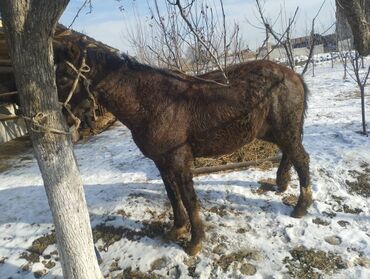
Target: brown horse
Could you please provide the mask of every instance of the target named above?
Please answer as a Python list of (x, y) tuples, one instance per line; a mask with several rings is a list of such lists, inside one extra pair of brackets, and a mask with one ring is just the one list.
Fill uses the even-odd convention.
[[(120, 56), (107, 50), (87, 46), (80, 42), (76, 42), (56, 48), (57, 82), (60, 91), (70, 88), (76, 77), (76, 72), (67, 64), (72, 63), (77, 70), (85, 59), (91, 70), (84, 75), (91, 81), (90, 87), (99, 103), (103, 105), (131, 130), (133, 139), (144, 155), (154, 161), (159, 170), (173, 209), (174, 225), (168, 234), (170, 239), (176, 239), (189, 232), (188, 220), (190, 221), (191, 241), (185, 250), (189, 255), (196, 255), (201, 249), (201, 242), (204, 237), (204, 228), (199, 213), (200, 206), (194, 188), (190, 167), (194, 158), (218, 155), (232, 152), (255, 138), (266, 140), (277, 144), (284, 153), (277, 172), (277, 185), (280, 191), (286, 190), (290, 179), (289, 171), (292, 163), (298, 174), (300, 183), (300, 194), (298, 202), (292, 213), (292, 217), (303, 217), (312, 201), (309, 171), (309, 157), (302, 145), (302, 129), (306, 105), (307, 89), (301, 77), (289, 69), (269, 61), (253, 61), (229, 67), (227, 72), (230, 82), (227, 86), (178, 73), (168, 71), (141, 64), (125, 55)], [(222, 74), (216, 71), (201, 77), (222, 82)], [(75, 98), (85, 95), (82, 83), (76, 89)]]

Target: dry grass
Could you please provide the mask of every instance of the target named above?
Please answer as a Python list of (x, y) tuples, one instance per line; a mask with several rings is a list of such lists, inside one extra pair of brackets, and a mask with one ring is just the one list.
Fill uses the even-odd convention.
[(99, 116), (96, 120), (95, 122), (96, 128), (93, 130), (89, 128), (81, 129), (79, 131), (81, 138), (81, 139), (85, 140), (92, 136), (93, 135), (98, 134), (104, 131), (112, 125), (113, 125), (116, 120), (116, 117), (111, 114), (112, 113), (106, 112), (103, 116)]
[[(233, 153), (216, 157), (210, 158), (199, 158), (195, 159), (194, 164), (194, 168), (205, 167), (224, 165), (230, 163), (235, 163), (247, 161), (254, 161), (260, 159), (265, 159), (277, 155), (279, 149), (276, 145), (257, 139), (246, 145), (241, 148)], [(268, 166), (264, 163), (259, 167), (265, 168)]]

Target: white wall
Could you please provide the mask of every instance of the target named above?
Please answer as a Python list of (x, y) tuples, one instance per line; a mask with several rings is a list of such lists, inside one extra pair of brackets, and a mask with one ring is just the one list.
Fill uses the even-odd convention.
[[(270, 54), (270, 60), (274, 60), (283, 59), (287, 57), (286, 54), (285, 49), (281, 47), (273, 49), (273, 50)], [(303, 47), (305, 48), (293, 48), (294, 56), (308, 56), (309, 52), (309, 48)], [(321, 43), (321, 45), (315, 45), (313, 52), (313, 55), (321, 53), (324, 53), (324, 47)], [(267, 52), (268, 51), (264, 50), (260, 52), (259, 58), (262, 58), (266, 56)]]
[[(24, 135), (27, 134), (27, 129), (24, 120), (20, 118), (16, 119), (8, 120), (4, 121), (0, 121), (0, 144), (11, 140)], [(12, 105), (8, 105), (0, 107), (0, 118), (12, 115), (15, 115), (15, 107)]]

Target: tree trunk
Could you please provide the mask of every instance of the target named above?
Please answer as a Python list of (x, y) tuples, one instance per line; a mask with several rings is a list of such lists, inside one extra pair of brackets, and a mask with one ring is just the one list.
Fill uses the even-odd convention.
[(360, 85), (361, 98), (361, 102), (362, 120), (362, 124), (363, 134), (367, 136), (368, 136), (366, 121), (365, 114), (366, 116), (365, 109), (365, 90), (364, 86)]
[(344, 14), (351, 28), (354, 39), (354, 44), (355, 48), (362, 56), (366, 56), (370, 54), (370, 1), (368, 0), (364, 1), (360, 0), (336, 0), (337, 10)]
[(315, 62), (312, 58), (312, 77), (315, 77)]
[[(41, 112), (44, 116), (40, 118), (39, 124), (63, 131), (67, 130), (58, 100), (54, 71), (52, 39), (57, 21), (68, 3), (68, 0), (56, 0), (52, 1), (44, 0), (0, 0), (0, 9), (6, 33), (15, 74), (17, 87), (20, 95), (21, 108), (24, 115), (30, 118)], [(94, 251), (91, 230), (82, 182), (73, 152), (73, 147), (69, 135), (46, 132), (34, 132), (38, 128), (31, 122), (27, 121), (29, 131), (35, 153), (43, 179), (56, 230), (56, 234), (64, 278), (73, 279), (89, 279), (102, 278)]]
[(331, 68), (334, 68), (334, 59), (333, 52), (330, 52), (331, 58)]

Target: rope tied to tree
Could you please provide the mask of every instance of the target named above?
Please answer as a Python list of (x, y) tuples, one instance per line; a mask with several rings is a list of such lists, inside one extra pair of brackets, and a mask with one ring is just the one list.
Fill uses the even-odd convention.
[[(84, 55), (82, 59), (80, 68), (78, 69), (70, 62), (69, 61), (65, 61), (66, 64), (77, 74), (76, 78), (73, 83), (72, 87), (66, 100), (63, 105), (67, 110), (66, 106), (69, 102), (73, 95), (77, 87), (77, 86), (80, 79), (82, 77), (84, 86), (88, 94), (90, 100), (92, 101), (93, 105), (93, 114), (94, 122), (97, 118), (95, 110), (97, 108), (97, 104), (95, 98), (91, 92), (90, 89), (91, 80), (87, 78), (84, 74), (90, 72), (91, 68), (86, 63), (86, 59), (87, 51), (86, 49), (83, 51)], [(73, 116), (71, 115), (74, 120), (74, 114)]]
[(65, 131), (50, 127), (49, 127), (45, 125), (46, 119), (49, 115), (41, 112), (38, 112), (35, 116), (31, 117), (24, 116), (20, 116), (25, 120), (28, 121), (34, 126), (38, 128), (36, 129), (31, 126), (31, 130), (34, 132), (39, 133), (51, 133), (65, 135), (70, 135), (74, 132), (72, 131)]
[(72, 112), (71, 107), (69, 103), (72, 97), (76, 90), (80, 78), (82, 78), (84, 86), (93, 104), (93, 117), (95, 121), (97, 118), (95, 111), (95, 109), (97, 106), (96, 101), (93, 95), (90, 90), (90, 86), (91, 82), (85, 75), (86, 73), (90, 72), (91, 68), (86, 63), (86, 56), (87, 52), (85, 48), (83, 57), (79, 69), (77, 69), (70, 61), (64, 61), (77, 75), (74, 81), (70, 90), (67, 98), (61, 105), (68, 113), (74, 122), (74, 126), (70, 127), (69, 131), (65, 131), (50, 127), (46, 126), (46, 118), (50, 115), (40, 112), (36, 113), (36, 115), (32, 117), (28, 117), (23, 115), (20, 116), (25, 120), (28, 121), (38, 129), (31, 127), (31, 131), (38, 133), (50, 133), (64, 135), (72, 135), (76, 131), (77, 131), (82, 121)]
[(77, 75), (73, 83), (67, 98), (64, 103), (64, 105), (67, 105), (71, 99), (77, 87), (80, 78), (83, 78), (87, 83), (91, 83), (90, 82), (86, 76), (83, 74), (90, 72), (91, 69), (90, 68), (86, 63), (86, 51), (84, 51), (84, 55), (82, 59), (80, 68), (78, 69), (70, 62), (69, 61), (65, 61), (65, 62)]

